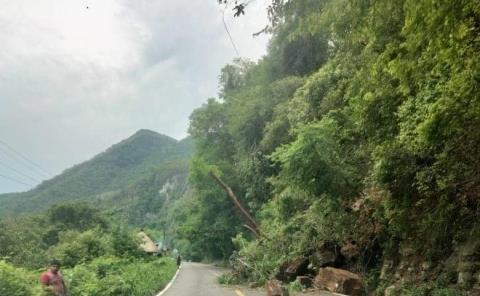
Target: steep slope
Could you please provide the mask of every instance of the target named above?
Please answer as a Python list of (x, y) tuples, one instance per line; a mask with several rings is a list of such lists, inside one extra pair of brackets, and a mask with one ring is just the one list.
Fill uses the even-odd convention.
[(191, 153), (191, 144), (189, 139), (180, 141), (148, 130), (140, 130), (132, 136), (111, 147), (104, 152), (85, 162), (74, 166), (52, 179), (44, 182), (37, 187), (27, 192), (14, 194), (1, 195), (0, 216), (16, 214), (43, 210), (56, 203), (67, 202), (82, 200), (107, 206), (113, 203), (111, 199), (121, 199), (125, 196), (121, 193), (131, 192), (130, 188), (135, 188), (136, 184), (148, 183), (145, 188), (151, 185), (148, 180), (154, 180), (158, 186), (162, 186), (166, 180), (176, 174), (187, 175), (187, 163)]

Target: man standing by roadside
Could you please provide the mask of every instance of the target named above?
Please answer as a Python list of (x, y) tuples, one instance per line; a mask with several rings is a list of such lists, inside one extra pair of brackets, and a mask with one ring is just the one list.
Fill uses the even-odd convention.
[(67, 289), (63, 279), (63, 277), (60, 271), (60, 262), (57, 260), (52, 260), (50, 263), (50, 268), (41, 275), (40, 280), (42, 284), (44, 289), (48, 294), (50, 296), (67, 296)]

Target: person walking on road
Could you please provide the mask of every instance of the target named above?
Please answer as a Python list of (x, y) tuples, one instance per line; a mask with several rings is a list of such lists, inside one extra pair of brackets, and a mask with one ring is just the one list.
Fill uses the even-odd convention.
[(52, 296), (67, 296), (68, 294), (66, 286), (63, 277), (62, 272), (61, 274), (60, 269), (61, 263), (57, 260), (52, 260), (50, 263), (50, 268), (41, 275), (40, 280), (44, 290), (47, 294), (45, 295)]
[(177, 258), (177, 268), (180, 268), (181, 263), (181, 259), (182, 260), (180, 255), (178, 255)]

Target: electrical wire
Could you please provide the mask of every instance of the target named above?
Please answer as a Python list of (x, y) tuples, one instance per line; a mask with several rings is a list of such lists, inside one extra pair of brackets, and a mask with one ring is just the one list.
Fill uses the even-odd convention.
[(6, 149), (0, 145), (0, 152), (5, 156), (4, 160), (7, 159), (14, 162), (19, 164), (24, 168), (28, 170), (32, 173), (35, 173), (35, 177), (36, 176), (42, 179), (49, 178), (43, 171), (41, 171), (36, 167), (26, 161), (22, 158), (21, 158), (17, 155)]
[(11, 177), (0, 174), (0, 177), (17, 183), (30, 187), (33, 187), (33, 185), (25, 183), (25, 182), (18, 180), (14, 178), (11, 178)]
[(0, 166), (2, 166), (15, 172), (19, 175), (20, 175), (34, 182), (40, 182), (39, 180), (18, 170), (11, 166), (4, 163), (5, 162), (0, 161)]
[(224, 9), (221, 11), (222, 15), (222, 19), (224, 27), (225, 30), (234, 49), (236, 53), (237, 57), (240, 57), (240, 55), (235, 43), (229, 29), (227, 24), (225, 20), (225, 12), (227, 8), (228, 4), (228, 1), (225, 5)]
[[(225, 12), (229, 4), (228, 1), (226, 2), (223, 10), (221, 10), (222, 15), (222, 19), (224, 27), (225, 30), (234, 49), (237, 56), (238, 57), (240, 57), (240, 54), (238, 49), (231, 34), (225, 19)], [(243, 4), (244, 7), (257, 0), (250, 0), (245, 2)]]
[[(51, 174), (46, 170), (32, 160), (28, 157), (19, 152), (8, 144), (3, 141), (0, 140), (0, 144), (7, 148), (15, 154), (17, 158), (21, 159), (22, 160), (26, 163), (30, 165), (31, 167), (36, 169), (38, 173), (40, 173), (45, 177), (50, 178)], [(0, 146), (0, 150), (4, 151), (6, 154), (10, 154), (10, 156), (12, 155), (8, 151)]]

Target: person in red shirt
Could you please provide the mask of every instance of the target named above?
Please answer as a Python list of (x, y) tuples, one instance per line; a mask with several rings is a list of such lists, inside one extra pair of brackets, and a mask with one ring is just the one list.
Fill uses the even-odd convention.
[(41, 275), (40, 280), (43, 286), (44, 291), (48, 292), (51, 296), (68, 296), (66, 286), (64, 282), (63, 277), (60, 271), (60, 262), (57, 260), (52, 260), (50, 264), (50, 268)]

